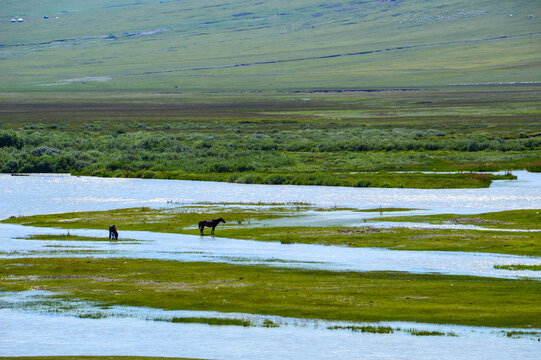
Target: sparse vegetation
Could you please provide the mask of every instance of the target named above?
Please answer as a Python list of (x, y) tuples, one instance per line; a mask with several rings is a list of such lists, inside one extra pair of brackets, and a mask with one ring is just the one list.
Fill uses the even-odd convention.
[(250, 321), (239, 319), (217, 318), (190, 317), (176, 317), (171, 320), (171, 322), (176, 323), (197, 323), (210, 325), (215, 326), (240, 326), (247, 327), (254, 326)]
[[(34, 240), (42, 240), (47, 241), (51, 240), (70, 241), (111, 241), (106, 237), (79, 236), (78, 235), (64, 234), (57, 235), (51, 234), (38, 234), (34, 235), (30, 235), (21, 239)], [(119, 239), (112, 241), (118, 242), (125, 242), (127, 241), (132, 242), (137, 241), (132, 239)]]
[(416, 336), (442, 336), (446, 335), (445, 333), (437, 331), (432, 331), (413, 329), (407, 329), (409, 330), (405, 330), (409, 333)]
[(541, 271), (541, 265), (524, 265), (517, 264), (513, 265), (494, 265), (494, 268), (498, 269), (511, 270), (517, 271), (518, 270)]
[(327, 328), (330, 330), (343, 330), (341, 329), (349, 330), (355, 332), (372, 333), (389, 334), (394, 333), (394, 329), (390, 327), (382, 326), (331, 326)]
[(512, 330), (514, 331), (509, 331), (505, 332), (506, 336), (512, 338), (532, 337), (537, 337), (537, 341), (541, 341), (541, 332), (537, 331), (522, 331)]

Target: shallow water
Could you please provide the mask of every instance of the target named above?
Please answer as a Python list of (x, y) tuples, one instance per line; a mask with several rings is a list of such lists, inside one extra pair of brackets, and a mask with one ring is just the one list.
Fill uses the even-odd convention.
[[(540, 343), (529, 338), (512, 339), (505, 337), (499, 329), (405, 323), (385, 323), (380, 325), (456, 333), (459, 337), (441, 336), (413, 336), (403, 331), (392, 334), (355, 333), (348, 330), (328, 330), (326, 322), (241, 314), (224, 314), (213, 312), (167, 312), (155, 309), (118, 307), (101, 310), (90, 304), (78, 303), (61, 315), (25, 304), (9, 305), (4, 292), (0, 306), (0, 356), (99, 355), (175, 356), (224, 359), (313, 359), (328, 358), (351, 359), (471, 359), (538, 358), (541, 353)], [(188, 181), (96, 178), (59, 175), (38, 175), (19, 177), (0, 175), (0, 219), (14, 216), (76, 211), (106, 210), (136, 206), (163, 207), (204, 202), (246, 203), (303, 202), (325, 207), (348, 207), (362, 209), (385, 207), (417, 208), (417, 214), (452, 213), (465, 214), (516, 209), (541, 208), (541, 175), (517, 171), (518, 181), (497, 181), (488, 189), (434, 190), (252, 185)], [(497, 270), (494, 265), (519, 264), (541, 264), (541, 259), (506, 255), (442, 252), (395, 251), (379, 249), (272, 243), (172, 234), (121, 231), (122, 238), (136, 238), (137, 242), (61, 241), (35, 241), (15, 239), (33, 234), (65, 234), (66, 230), (0, 224), (0, 252), (4, 258), (55, 256), (84, 256), (109, 257), (144, 258), (252, 264), (286, 267), (361, 271), (386, 270), (499, 277), (522, 277), (541, 278), (541, 272)], [(177, 324), (152, 320), (174, 316), (201, 316), (241, 318), (259, 322), (268, 317), (281, 325), (277, 328)], [(309, 215), (302, 218), (303, 225), (375, 225), (365, 221), (380, 214), (343, 211)], [(107, 237), (107, 231), (91, 230), (69, 230), (74, 235)], [(79, 317), (88, 311), (106, 315), (104, 319), (84, 319)], [(378, 226), (395, 226), (392, 222)]]
[[(524, 337), (518, 339), (506, 337), (504, 332), (514, 329), (505, 329), (392, 322), (365, 324), (331, 322), (246, 314), (188, 311), (167, 311), (145, 308), (115, 307), (104, 309), (90, 303), (53, 300), (39, 310), (31, 312), (23, 310), (24, 306), (38, 297), (46, 301), (48, 293), (29, 292), (25, 293), (0, 293), (0, 316), (3, 320), (0, 324), (0, 356), (63, 355), (102, 355), (181, 356), (199, 358), (234, 359), (319, 359), (323, 358), (354, 359), (364, 358), (371, 359), (480, 359), (537, 358), (541, 349), (536, 336)], [(275, 328), (228, 326), (212, 326), (201, 324), (185, 324), (153, 320), (158, 319), (165, 320), (174, 317), (219, 317), (255, 320), (270, 319), (280, 326)], [(379, 334), (355, 332), (347, 330), (327, 330), (332, 325), (383, 326), (404, 329), (415, 329), (453, 333), (458, 336), (414, 336), (399, 329), (392, 334)], [(68, 316), (50, 313), (60, 306), (75, 308)], [(88, 313), (101, 314), (108, 317), (97, 319), (80, 318)]]
[(494, 181), (490, 188), (476, 189), (411, 189), (363, 188), (274, 185), (254, 185), (193, 181), (83, 177), (47, 174), (23, 176), (0, 175), (0, 219), (15, 216), (77, 211), (106, 210), (118, 208), (140, 206), (160, 207), (167, 206), (168, 201), (184, 204), (203, 202), (255, 203), (262, 202), (301, 202), (328, 207), (336, 206), (369, 209), (383, 207), (393, 207), (426, 209), (433, 213), (452, 213), (465, 214), (504, 210), (541, 208), (541, 174), (517, 171), (518, 180), (506, 180)]
[[(375, 211), (367, 212), (363, 212), (347, 210), (332, 210), (328, 211), (314, 210), (298, 211), (294, 216), (286, 216), (277, 218), (261, 220), (251, 220), (250, 224), (241, 224), (245, 227), (260, 227), (264, 226), (277, 227), (295, 227), (299, 226), (306, 227), (318, 227), (337, 226), (358, 227), (367, 226), (381, 228), (390, 228), (394, 227), (418, 229), (442, 229), (465, 230), (483, 230), (513, 232), (536, 232), (541, 230), (535, 229), (512, 229), (485, 227), (477, 225), (447, 223), (437, 224), (413, 222), (407, 222), (379, 221), (373, 219), (383, 217), (429, 215), (434, 212), (430, 210), (416, 210), (406, 211), (384, 212)], [(198, 229), (195, 225), (193, 228)]]
[[(16, 239), (34, 234), (67, 234), (65, 229), (39, 228), (6, 224), (0, 224), (0, 256), (5, 258), (58, 256), (85, 257), (91, 255), (98, 258), (109, 258), (116, 257), (158, 259), (184, 261), (222, 262), (240, 264), (260, 264), (279, 267), (317, 269), (336, 271), (401, 271), (417, 273), (432, 273), (512, 278), (525, 277), (541, 279), (541, 272), (524, 270), (518, 271), (495, 269), (493, 265), (509, 265), (514, 264), (541, 265), (541, 258), (487, 253), (423, 251), (399, 251), (380, 248), (358, 248), (301, 244), (282, 244), (278, 242), (267, 242), (240, 240), (189, 235), (132, 231), (125, 231), (121, 233), (123, 239), (140, 240), (136, 242), (26, 240)], [(105, 238), (108, 232), (101, 230), (81, 230), (70, 230), (71, 235), (100, 237)], [(75, 246), (66, 250), (65, 246)]]

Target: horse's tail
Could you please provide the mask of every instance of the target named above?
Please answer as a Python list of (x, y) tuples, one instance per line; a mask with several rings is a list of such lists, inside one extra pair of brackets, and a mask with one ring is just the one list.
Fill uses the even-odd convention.
[(198, 225), (198, 226), (200, 230), (204, 228), (204, 225), (205, 221), (200, 221)]

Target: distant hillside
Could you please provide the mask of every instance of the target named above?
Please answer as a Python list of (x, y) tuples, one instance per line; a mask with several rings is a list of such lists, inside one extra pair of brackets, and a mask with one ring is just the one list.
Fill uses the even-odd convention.
[[(149, 90), (172, 91), (293, 90), (421, 87), (455, 84), (523, 82), (541, 82), (541, 2), (528, 0), (408, 0), (386, 1), (255, 0), (235, 1), (218, 0), (140, 1), (84, 0), (29, 1), (3, 1), (0, 10), (0, 91), (23, 90)], [(22, 18), (24, 22), (10, 22)]]

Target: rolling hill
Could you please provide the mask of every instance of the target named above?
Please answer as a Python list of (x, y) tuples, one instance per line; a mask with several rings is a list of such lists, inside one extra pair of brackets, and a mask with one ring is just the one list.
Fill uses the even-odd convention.
[[(31, 0), (27, 1), (3, 1), (0, 13), (0, 91), (41, 90), (112, 90), (116, 91), (135, 90), (177, 91), (306, 90), (431, 87), (458, 84), (533, 83), (541, 81), (541, 3), (536, 1), (472, 0), (467, 2), (455, 0), (345, 1), (300, 0), (296, 1), (226, 0), (137, 1), (77, 0), (47, 2)], [(21, 17), (25, 22), (10, 22)]]

